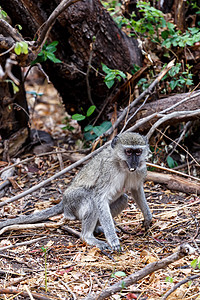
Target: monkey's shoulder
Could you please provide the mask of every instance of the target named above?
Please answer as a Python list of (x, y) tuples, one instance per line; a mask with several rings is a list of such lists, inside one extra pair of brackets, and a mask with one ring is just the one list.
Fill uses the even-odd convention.
[(97, 182), (102, 181), (109, 180), (109, 171), (109, 166), (111, 158), (111, 149), (107, 148), (103, 150), (98, 154), (93, 157), (80, 171), (76, 176), (73, 182), (74, 187), (75, 186), (83, 186), (87, 188), (91, 188), (95, 186)]

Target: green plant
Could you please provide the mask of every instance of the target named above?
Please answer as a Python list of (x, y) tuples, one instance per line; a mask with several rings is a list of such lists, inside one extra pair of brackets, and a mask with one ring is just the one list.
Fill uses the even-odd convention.
[(47, 248), (46, 248), (42, 246), (41, 249), (44, 253), (45, 259), (45, 290), (47, 293)]
[(197, 266), (200, 270), (200, 257), (199, 257), (195, 259), (191, 262), (191, 267), (195, 269)]
[(95, 110), (97, 108), (95, 107), (97, 106), (93, 105), (89, 107), (86, 113), (87, 114), (77, 114), (79, 113), (72, 115), (72, 119), (79, 121), (85, 120), (86, 118), (91, 116)]
[(84, 129), (84, 137), (86, 141), (92, 141), (96, 139), (96, 138), (100, 136), (109, 129), (112, 125), (110, 121), (104, 121), (101, 125), (97, 126), (87, 125)]
[(2, 9), (1, 5), (0, 7), (0, 19), (6, 19), (7, 17), (7, 13), (3, 10)]
[[(105, 132), (112, 126), (111, 122), (107, 121), (104, 121), (101, 125), (97, 126), (90, 125), (90, 124), (84, 127), (84, 139), (87, 141), (92, 141), (96, 139), (96, 138), (100, 136)], [(72, 115), (72, 119), (79, 121), (80, 121), (84, 120), (92, 115), (96, 108), (97, 107), (93, 105), (91, 106), (90, 106), (86, 113), (87, 114), (76, 114)]]
[(169, 168), (173, 168), (179, 165), (177, 163), (171, 156), (168, 155), (167, 158), (167, 163), (169, 167)]
[(173, 283), (173, 278), (171, 276), (167, 276), (165, 279), (166, 283), (167, 282)]
[(127, 274), (122, 271), (118, 271), (113, 273), (112, 272), (111, 277), (115, 278), (118, 277), (125, 277), (126, 275)]
[(53, 53), (57, 50), (56, 46), (58, 45), (58, 41), (54, 41), (48, 45), (45, 43), (41, 51), (38, 55), (36, 59), (33, 61), (32, 61), (31, 65), (33, 65), (37, 63), (45, 62), (48, 59), (55, 63), (61, 63), (62, 61), (56, 58), (55, 54)]
[(172, 67), (169, 71), (167, 75), (164, 76), (162, 80), (164, 80), (169, 77), (173, 78), (169, 81), (169, 85), (172, 90), (173, 90), (177, 87), (182, 87), (186, 86), (184, 85), (189, 86), (193, 85), (193, 81), (192, 79), (193, 75), (191, 72), (191, 68), (194, 67), (186, 63), (186, 67), (185, 71), (182, 71), (182, 67), (181, 63), (176, 63), (176, 65)]
[(115, 79), (118, 79), (118, 81), (121, 81), (121, 78), (126, 78), (126, 76), (122, 71), (115, 69), (111, 69), (104, 64), (102, 62), (102, 70), (107, 74), (104, 79), (104, 81), (108, 88), (111, 88), (113, 85), (115, 81)]
[(16, 42), (14, 50), (17, 55), (24, 54), (28, 54), (28, 45), (27, 43), (22, 41), (23, 42)]
[(12, 84), (13, 92), (15, 95), (18, 91), (19, 93), (19, 88), (12, 80), (8, 79), (4, 81)]

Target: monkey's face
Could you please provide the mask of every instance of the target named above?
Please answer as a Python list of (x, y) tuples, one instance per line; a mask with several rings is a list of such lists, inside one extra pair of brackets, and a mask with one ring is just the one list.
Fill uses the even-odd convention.
[(133, 172), (140, 168), (144, 166), (146, 158), (147, 158), (148, 150), (148, 146), (146, 141), (144, 137), (137, 133), (127, 132), (126, 133), (122, 133), (121, 135), (115, 137), (112, 141), (111, 146), (113, 149), (113, 153), (115, 158), (120, 165), (127, 170), (127, 168), (129, 172)]
[(130, 148), (128, 147), (127, 149), (125, 146), (124, 152), (126, 157), (126, 161), (129, 171), (131, 172), (135, 171), (138, 167), (140, 165), (141, 157), (143, 150), (140, 148), (134, 148), (136, 149)]

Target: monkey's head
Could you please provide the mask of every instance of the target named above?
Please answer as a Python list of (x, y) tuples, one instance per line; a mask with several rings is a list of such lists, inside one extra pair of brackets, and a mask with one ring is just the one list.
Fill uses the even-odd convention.
[(141, 135), (137, 133), (130, 132), (126, 132), (119, 135), (115, 136), (111, 143), (111, 148), (112, 146), (114, 154), (115, 158), (118, 158), (119, 163), (122, 162), (128, 169), (131, 172), (135, 171), (143, 165), (144, 165), (146, 158), (148, 154), (148, 145), (146, 139)]

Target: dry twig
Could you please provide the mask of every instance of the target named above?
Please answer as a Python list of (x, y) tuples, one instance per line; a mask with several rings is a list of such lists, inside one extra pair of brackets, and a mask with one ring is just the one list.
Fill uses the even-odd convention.
[(200, 277), (200, 274), (196, 274), (196, 275), (191, 276), (184, 279), (173, 286), (162, 298), (162, 300), (166, 300), (170, 294), (171, 294), (178, 288), (182, 285), (189, 281), (191, 281)]

